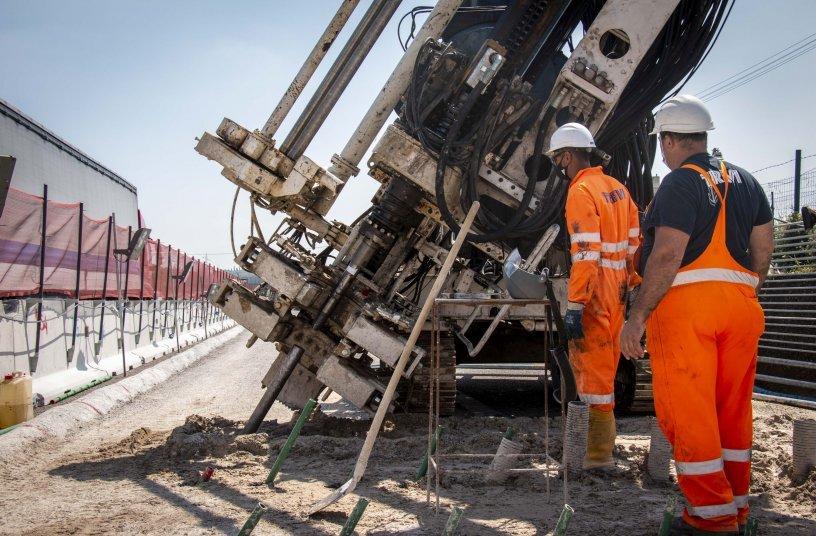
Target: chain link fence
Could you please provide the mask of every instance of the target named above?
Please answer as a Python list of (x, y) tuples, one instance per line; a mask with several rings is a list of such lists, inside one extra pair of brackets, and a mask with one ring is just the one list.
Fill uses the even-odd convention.
[[(762, 185), (771, 204), (776, 218), (783, 219), (787, 219), (794, 211), (794, 177), (787, 177), (766, 183)], [(816, 206), (816, 167), (803, 171), (801, 175), (800, 206), (808, 206), (812, 207)]]

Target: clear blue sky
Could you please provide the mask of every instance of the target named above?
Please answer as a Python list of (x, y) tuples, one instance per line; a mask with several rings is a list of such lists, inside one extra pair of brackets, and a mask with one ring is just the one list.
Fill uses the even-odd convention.
[[(206, 130), (213, 131), (225, 115), (252, 129), (261, 126), (339, 3), (335, 0), (212, 2), (208, 1), (0, 1), (0, 96), (137, 185), (140, 208), (156, 236), (191, 253), (229, 253), (228, 220), (233, 187), (219, 175), (220, 168), (194, 152), (194, 138)], [(721, 148), (728, 159), (750, 170), (792, 158), (795, 147), (816, 153), (816, 113), (811, 99), (816, 80), (816, 50), (766, 76), (709, 103), (718, 128), (712, 134), (712, 144)], [(813, 32), (816, 4), (811, 0), (739, 0), (719, 42), (686, 90), (693, 92), (707, 87)], [(306, 154), (325, 165), (334, 152), (339, 152), (401, 53), (395, 34), (395, 18)], [(331, 216), (348, 222), (366, 207), (376, 187), (372, 179), (361, 175), (345, 189)], [(763, 182), (792, 175), (792, 163), (757, 175)], [(246, 234), (246, 211), (240, 212), (237, 240)], [(231, 266), (231, 255), (209, 257), (223, 267)], [(399, 14), (418, 4), (433, 2), (404, 1)], [(362, 0), (351, 23), (358, 19), (368, 1)], [(340, 47), (336, 45), (320, 72), (325, 69)], [(291, 119), (280, 130), (286, 135)]]

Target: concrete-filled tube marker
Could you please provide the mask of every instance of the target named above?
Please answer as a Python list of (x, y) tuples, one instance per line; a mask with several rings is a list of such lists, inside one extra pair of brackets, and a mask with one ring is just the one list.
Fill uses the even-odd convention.
[(583, 401), (571, 401), (568, 405), (564, 451), (564, 460), (565, 470), (574, 475), (581, 473), (586, 453), (587, 443), (588, 421), (588, 407)]
[(804, 479), (810, 470), (816, 467), (816, 420), (812, 419), (798, 419), (793, 421), (793, 431), (792, 476), (794, 481), (798, 482)]
[(508, 428), (503, 437), (492, 461), (486, 477), (487, 483), (501, 483), (507, 480), (509, 476), (508, 470), (514, 468), (518, 462), (518, 456), (524, 447), (519, 443), (511, 439), (515, 436), (515, 432), (512, 428)]
[(669, 470), (672, 453), (672, 447), (666, 438), (658, 424), (656, 419), (651, 419), (650, 434), (650, 445), (647, 460), (647, 472), (650, 478), (657, 482), (667, 482), (670, 478)]

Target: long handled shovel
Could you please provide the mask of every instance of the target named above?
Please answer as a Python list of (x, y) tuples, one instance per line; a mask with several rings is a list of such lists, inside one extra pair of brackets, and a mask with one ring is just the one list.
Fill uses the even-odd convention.
[(480, 202), (475, 202), (471, 207), (451, 248), (439, 272), (416, 320), (408, 340), (396, 365), (384, 394), (371, 424), (359, 457), (356, 464), (352, 478), (326, 497), (310, 506), (307, 515), (311, 515), (327, 507), (354, 490), (366, 471), (368, 461), (382, 424), (388, 410), (401, 377), (414, 347), (423, 329), (426, 320), (433, 306), (435, 300), (442, 288), (462, 246), (465, 242), (472, 223), (480, 207)]

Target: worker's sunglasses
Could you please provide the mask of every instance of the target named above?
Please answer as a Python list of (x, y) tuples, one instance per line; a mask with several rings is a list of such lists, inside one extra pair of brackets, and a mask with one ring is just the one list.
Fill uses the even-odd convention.
[(561, 168), (561, 158), (568, 152), (566, 151), (561, 151), (554, 154), (550, 157), (550, 159), (554, 166), (558, 167), (556, 168)]

